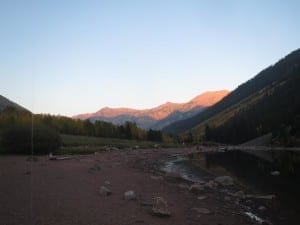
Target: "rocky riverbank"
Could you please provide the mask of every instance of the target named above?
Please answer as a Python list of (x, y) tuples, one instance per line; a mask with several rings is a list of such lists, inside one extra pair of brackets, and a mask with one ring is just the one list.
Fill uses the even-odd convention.
[[(240, 190), (231, 177), (213, 177), (205, 182), (195, 183), (183, 179), (175, 174), (161, 172), (158, 168), (173, 155), (185, 151), (184, 149), (147, 149), (149, 150), (114, 151), (85, 156), (76, 156), (67, 160), (49, 160), (49, 156), (40, 156), (32, 161), (23, 156), (1, 156), (0, 161), (0, 197), (1, 201), (0, 216), (0, 222), (7, 225), (32, 224), (62, 225), (71, 224), (77, 225), (96, 224), (110, 225), (121, 224), (150, 224), (195, 225), (204, 224), (208, 225), (247, 224), (275, 224), (273, 207), (274, 203), (271, 197), (265, 198), (254, 195), (250, 195)], [(262, 211), (263, 218), (256, 214)]]

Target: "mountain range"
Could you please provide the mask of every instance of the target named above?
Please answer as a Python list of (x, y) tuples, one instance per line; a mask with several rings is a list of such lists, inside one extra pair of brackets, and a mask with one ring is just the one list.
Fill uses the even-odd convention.
[[(275, 145), (294, 146), (300, 146), (300, 49), (292, 52), (274, 64), (261, 71), (255, 76), (237, 87), (234, 91), (230, 92), (225, 90), (208, 92), (202, 94), (185, 103), (174, 103), (168, 102), (154, 108), (141, 110), (126, 108), (104, 108), (94, 113), (83, 114), (72, 117), (78, 119), (94, 121), (100, 120), (113, 123), (117, 125), (123, 124), (127, 121), (132, 122), (143, 129), (161, 130), (165, 133), (178, 135), (186, 140), (193, 141), (205, 140), (231, 144), (239, 144), (257, 137), (267, 134), (272, 133), (273, 136), (272, 141)], [(9, 106), (24, 110), (23, 107), (0, 95), (0, 112)], [(64, 123), (62, 133), (78, 134), (77, 130), (68, 126), (70, 118), (64, 118), (58, 117), (59, 123)], [(111, 129), (106, 129), (103, 135), (107, 135), (107, 132)], [(80, 134), (88, 134), (85, 131)], [(89, 135), (95, 135), (92, 131)], [(85, 125), (91, 125), (89, 122)]]
[(98, 120), (103, 121), (110, 122), (117, 125), (121, 125), (127, 121), (136, 123), (138, 127), (145, 129), (150, 129), (159, 130), (168, 125), (176, 121), (182, 120), (193, 116), (219, 101), (230, 93), (226, 90), (220, 90), (218, 91), (209, 91), (204, 93), (197, 96), (191, 100), (185, 103), (176, 103), (168, 102), (153, 108), (138, 110), (140, 109), (122, 108), (113, 108), (105, 107), (94, 113), (90, 113), (73, 116), (73, 118), (82, 120), (87, 119), (91, 120), (93, 122)]

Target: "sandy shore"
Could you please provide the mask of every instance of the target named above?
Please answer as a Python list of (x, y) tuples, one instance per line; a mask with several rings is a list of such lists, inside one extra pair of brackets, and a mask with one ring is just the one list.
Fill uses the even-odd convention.
[[(182, 180), (161, 176), (153, 169), (153, 165), (158, 164), (179, 150), (141, 150), (128, 152), (108, 152), (85, 156), (78, 156), (69, 160), (51, 160), (46, 156), (38, 156), (36, 162), (28, 161), (26, 156), (0, 156), (0, 224), (7, 225), (64, 225), (68, 224), (77, 225), (126, 225), (137, 224), (154, 225), (158, 224), (187, 225), (214, 225), (230, 225), (254, 224), (247, 216), (240, 214), (234, 199), (224, 199), (224, 194), (209, 189), (201, 193), (193, 193), (186, 188), (191, 184)], [(164, 218), (153, 215), (152, 206), (144, 203), (151, 203), (155, 196), (163, 197), (167, 201), (171, 216)], [(124, 200), (124, 191), (132, 190), (137, 194), (138, 200), (134, 201)], [(104, 185), (113, 192), (109, 197), (99, 194), (100, 187)], [(210, 212), (199, 212), (198, 208), (206, 209)], [(198, 196), (205, 196), (205, 199), (198, 200)]]

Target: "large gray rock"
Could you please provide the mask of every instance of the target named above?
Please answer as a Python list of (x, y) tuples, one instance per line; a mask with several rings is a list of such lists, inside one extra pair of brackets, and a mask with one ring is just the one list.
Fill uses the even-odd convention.
[(229, 186), (234, 184), (233, 178), (229, 176), (220, 176), (215, 178), (215, 182), (224, 186)]
[(112, 194), (111, 190), (110, 190), (106, 187), (105, 186), (101, 186), (99, 193), (104, 196), (108, 196)]
[(171, 213), (168, 207), (167, 201), (164, 198), (160, 197), (155, 197), (154, 199), (154, 203), (152, 209), (153, 214), (157, 216), (164, 217), (170, 217), (171, 215)]
[(130, 191), (126, 191), (124, 194), (124, 199), (127, 200), (136, 200), (137, 197), (136, 196), (135, 192), (131, 190)]

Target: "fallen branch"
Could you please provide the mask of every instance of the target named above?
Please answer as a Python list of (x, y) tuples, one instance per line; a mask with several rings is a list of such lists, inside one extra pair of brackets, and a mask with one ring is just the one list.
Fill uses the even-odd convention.
[(246, 197), (247, 198), (263, 199), (267, 200), (271, 200), (275, 198), (277, 196), (273, 195), (251, 195), (247, 194)]
[(73, 159), (73, 157), (69, 156), (65, 156), (59, 157), (52, 155), (52, 153), (49, 154), (49, 159), (52, 160), (66, 160)]

